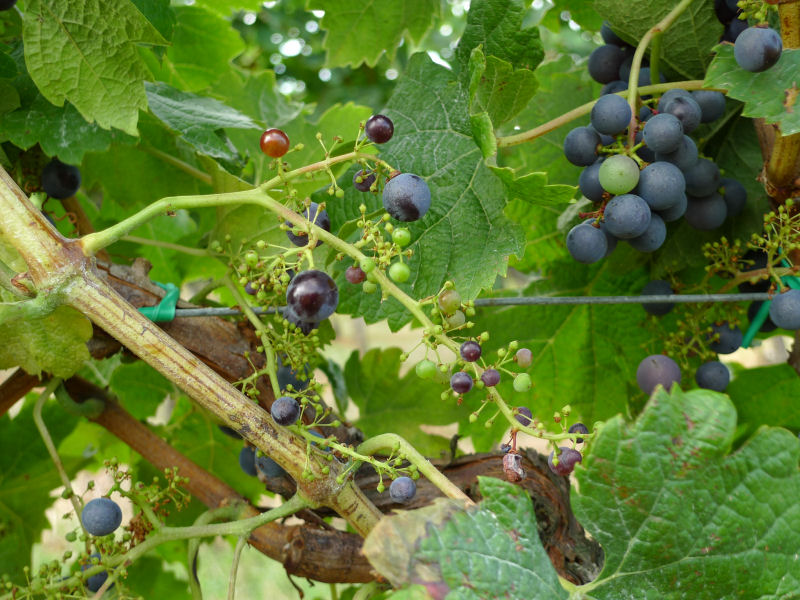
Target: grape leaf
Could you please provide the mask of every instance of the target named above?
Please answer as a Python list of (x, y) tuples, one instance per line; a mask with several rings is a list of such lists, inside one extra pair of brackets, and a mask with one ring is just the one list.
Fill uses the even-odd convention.
[[(274, 71), (270, 70), (256, 72), (229, 70), (224, 73), (214, 86), (214, 94), (224, 99), (227, 104), (247, 115), (264, 127), (280, 127), (289, 122), (293, 121), (301, 112), (303, 104), (292, 100), (280, 93), (276, 85), (276, 76)], [(251, 143), (254, 151), (259, 151), (256, 145)]]
[(480, 494), (485, 498), (479, 505), (460, 511), (458, 502), (451, 500), (438, 500), (431, 506), (382, 518), (365, 540), (364, 553), (373, 565), (396, 586), (410, 583), (423, 585), (431, 597), (463, 600), (485, 598), (528, 599), (532, 598), (565, 599), (570, 596), (562, 586), (540, 542), (533, 505), (524, 489), (498, 479), (479, 477)]
[[(499, 340), (494, 337), (484, 344), (484, 356), (492, 356), (491, 352), (510, 339), (518, 340), (520, 347), (529, 348), (533, 354), (533, 365), (527, 369), (534, 383), (533, 392), (521, 393), (513, 391), (510, 376), (504, 374), (498, 389), (511, 405), (528, 405), (536, 415), (549, 415), (570, 403), (574, 419), (589, 423), (626, 411), (626, 399), (629, 395), (632, 378), (641, 359), (648, 354), (640, 348), (649, 340), (649, 333), (640, 325), (646, 314), (639, 305), (547, 305), (482, 308), (474, 321), (480, 324), (482, 330), (510, 332)], [(568, 296), (573, 295), (607, 295), (638, 293), (647, 279), (643, 269), (626, 266), (626, 262), (636, 263), (631, 249), (621, 247), (608, 259), (598, 265), (588, 266), (577, 264), (569, 258), (558, 260), (550, 264), (544, 278), (535, 282), (524, 291), (524, 295)]]
[(795, 552), (800, 542), (800, 514), (796, 500), (800, 493), (799, 440), (787, 430), (763, 427), (735, 453), (729, 454), (736, 424), (736, 412), (728, 397), (702, 389), (685, 393), (674, 387), (671, 395), (659, 388), (636, 423), (628, 425), (618, 416), (604, 424), (576, 473), (580, 492), (572, 497), (573, 510), (581, 523), (603, 547), (606, 562), (599, 578), (578, 590), (596, 599), (636, 598), (641, 600), (688, 597), (699, 600), (726, 598), (784, 598), (796, 593), (800, 572)]
[(346, 386), (351, 399), (359, 407), (359, 418), (356, 424), (368, 437), (385, 432), (387, 423), (391, 423), (392, 431), (405, 438), (421, 452), (429, 456), (435, 456), (448, 446), (446, 439), (423, 432), (419, 425), (446, 425), (457, 421), (465, 416), (465, 410), (459, 408), (454, 400), (442, 401), (439, 394), (447, 388), (419, 378), (413, 370), (401, 378), (399, 374), (401, 349), (393, 348), (384, 351), (375, 348), (360, 357), (357, 350), (352, 353), (345, 366), (344, 374)]
[(128, 412), (138, 419), (143, 420), (154, 415), (159, 404), (164, 400), (166, 396), (175, 391), (173, 384), (147, 364), (140, 361), (129, 364), (120, 365), (113, 373), (108, 384), (114, 393), (120, 400)]
[(755, 118), (764, 118), (767, 123), (776, 123), (784, 136), (800, 132), (800, 112), (795, 105), (798, 95), (797, 73), (800, 68), (800, 49), (786, 49), (773, 67), (761, 73), (752, 73), (739, 67), (734, 57), (732, 44), (721, 44), (714, 49), (716, 56), (709, 67), (704, 83), (704, 87), (711, 87), (727, 90), (728, 96), (744, 102), (743, 116)]
[(263, 1), (259, 0), (198, 0), (197, 4), (207, 9), (215, 12), (224, 17), (229, 18), (234, 14), (242, 10), (247, 10), (257, 12), (262, 9)]
[(553, 0), (554, 6), (547, 12), (560, 16), (560, 13), (565, 10), (569, 12), (570, 18), (586, 29), (598, 31), (602, 28), (602, 19), (591, 3), (584, 0)]
[(142, 598), (178, 598), (185, 597), (188, 593), (188, 583), (178, 579), (174, 573), (165, 569), (163, 562), (150, 556), (144, 556), (126, 568), (128, 576), (125, 581), (131, 592)]
[[(508, 256), (521, 250), (522, 231), (502, 214), (506, 201), (501, 183), (484, 163), (480, 150), (473, 141), (468, 112), (466, 89), (455, 80), (451, 72), (435, 64), (424, 54), (416, 54), (411, 60), (384, 112), (393, 120), (395, 127), (394, 137), (381, 147), (381, 158), (402, 171), (414, 173), (426, 179), (433, 199), (430, 210), (420, 221), (409, 223), (414, 254), (408, 262), (412, 273), (409, 282), (400, 286), (422, 297), (438, 292), (444, 280), (452, 279), (464, 299), (474, 298), (481, 289), (492, 286), (497, 276), (505, 273)], [(351, 294), (340, 299), (339, 312), (363, 315), (369, 323), (387, 317), (391, 328), (397, 329), (410, 319), (408, 313), (392, 299), (381, 304), (379, 295)], [(364, 202), (369, 212), (380, 208), (383, 204), (377, 195), (355, 191), (347, 177), (352, 178), (352, 170), (342, 178), (341, 186), (346, 190), (343, 201), (330, 202), (327, 208), (332, 220), (332, 228), (335, 232), (348, 220), (358, 217), (358, 205)]]
[(504, 123), (523, 110), (536, 91), (538, 83), (532, 70), (524, 69), (515, 69), (511, 63), (492, 56), (485, 57), (480, 47), (473, 49), (470, 64), (470, 113), (486, 112), (495, 128)]
[(171, 44), (164, 57), (159, 58), (153, 53), (142, 53), (155, 79), (184, 90), (194, 92), (204, 89), (215, 82), (231, 68), (230, 61), (244, 50), (244, 42), (239, 34), (226, 19), (199, 6), (180, 6), (173, 9), (177, 20)]
[(324, 10), (325, 14), (320, 21), (320, 28), (327, 31), (322, 45), (326, 52), (326, 67), (358, 66), (365, 62), (368, 66), (374, 66), (385, 52), (390, 61), (394, 58), (397, 47), (407, 32), (410, 39), (418, 44), (431, 26), (433, 18), (439, 16), (440, 6), (439, 0), (396, 0), (392, 2), (383, 2), (356, 0), (307, 0), (307, 10)]
[(116, 127), (132, 135), (137, 135), (138, 111), (147, 105), (142, 81), (146, 76), (146, 71), (135, 46), (140, 43), (160, 45), (165, 43), (164, 39), (129, 0), (107, 3), (100, 0), (88, 0), (78, 3), (62, 1), (50, 2), (31, 0), (27, 4), (24, 16), (23, 34), (26, 61), (29, 73), (41, 92), (52, 103), (60, 107), (68, 99), (88, 121), (93, 122), (104, 128)]
[(171, 9), (169, 0), (130, 0), (155, 28), (165, 40), (171, 40), (174, 30), (176, 21), (175, 12)]
[[(662, 49), (662, 60), (674, 72), (687, 79), (697, 79), (702, 78), (711, 59), (711, 50), (718, 42), (723, 32), (723, 26), (716, 17), (712, 2), (693, 2), (663, 34)], [(608, 21), (615, 32), (627, 42), (635, 44), (646, 32), (663, 18), (674, 8), (676, 3), (672, 0), (630, 0), (622, 3), (616, 0), (595, 0), (594, 6), (598, 14)]]
[(800, 430), (800, 414), (795, 400), (800, 396), (800, 378), (795, 370), (787, 364), (739, 370), (726, 391), (736, 407), (739, 423), (746, 425), (749, 431), (754, 431), (758, 426), (765, 425), (786, 427), (794, 430)]
[(202, 154), (229, 161), (236, 161), (238, 156), (224, 135), (223, 128), (242, 129), (257, 129), (258, 127), (250, 118), (214, 99), (180, 91), (164, 83), (145, 83), (150, 111), (171, 129), (181, 134), (181, 138)]
[(526, 3), (521, 0), (479, 0), (471, 3), (464, 32), (461, 37), (456, 52), (457, 62), (463, 70), (465, 78), (470, 76), (468, 67), (472, 50), (482, 44), (485, 56), (492, 56), (523, 69), (532, 70), (543, 60), (544, 52), (537, 26), (524, 26), (524, 20), (527, 9)]
[[(33, 402), (28, 402), (17, 416), (12, 419), (6, 416), (0, 419), (0, 574), (8, 573), (13, 576), (30, 564), (32, 545), (40, 541), (41, 531), (49, 525), (43, 509), (52, 503), (51, 491), (61, 486), (61, 482), (33, 420)], [(56, 446), (77, 426), (78, 418), (65, 412), (54, 402), (48, 402), (43, 406), (42, 417)], [(68, 472), (74, 472), (86, 464), (86, 459), (71, 458), (63, 461)], [(15, 577), (15, 583), (23, 584), (21, 580)]]

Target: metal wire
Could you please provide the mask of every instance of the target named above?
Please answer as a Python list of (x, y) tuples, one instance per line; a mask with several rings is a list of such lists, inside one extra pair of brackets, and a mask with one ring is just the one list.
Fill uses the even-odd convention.
[[(518, 306), (531, 305), (604, 305), (625, 304), (688, 303), (733, 302), (765, 301), (772, 299), (768, 293), (741, 293), (739, 294), (648, 295), (638, 296), (573, 296), (565, 297), (529, 296), (475, 299), (474, 303), (476, 307)], [(230, 316), (240, 315), (242, 311), (236, 308), (181, 308), (175, 310), (175, 317)], [(274, 314), (278, 310), (273, 307), (269, 308), (251, 307), (256, 314)]]

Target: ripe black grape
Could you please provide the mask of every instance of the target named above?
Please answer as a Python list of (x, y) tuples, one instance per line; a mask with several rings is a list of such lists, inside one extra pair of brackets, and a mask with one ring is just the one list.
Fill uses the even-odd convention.
[(394, 129), (393, 122), (387, 117), (381, 114), (377, 114), (370, 117), (367, 121), (365, 127), (365, 134), (370, 140), (377, 144), (382, 144), (387, 142), (392, 138)]
[(604, 218), (608, 231), (617, 238), (628, 239), (636, 237), (644, 233), (650, 223), (651, 213), (649, 206), (641, 197), (633, 194), (625, 194), (614, 198), (607, 204), (604, 213)]
[(796, 330), (800, 329), (800, 290), (791, 289), (775, 296), (771, 303), (769, 315), (774, 324), (781, 328), (789, 330)]
[(597, 132), (611, 135), (615, 135), (625, 130), (630, 122), (632, 116), (630, 107), (625, 99), (620, 96), (612, 94), (599, 97), (591, 112), (591, 122), (592, 126)]
[(573, 258), (577, 261), (582, 263), (589, 264), (596, 262), (606, 256), (608, 248), (608, 244), (606, 234), (599, 228), (584, 222), (577, 225), (570, 230), (567, 236), (566, 241), (567, 248)]
[(92, 535), (99, 536), (103, 536), (111, 534), (120, 526), (122, 519), (122, 512), (118, 504), (109, 498), (101, 497), (89, 501), (84, 507), (81, 513), (81, 520), (87, 532)]
[(360, 170), (354, 174), (353, 181), (353, 186), (359, 191), (364, 192), (368, 192), (376, 179), (375, 172), (367, 174), (364, 170)]
[[(674, 292), (669, 282), (662, 280), (654, 280), (647, 283), (642, 290), (641, 295), (672, 295)], [(673, 303), (646, 303), (641, 305), (647, 313), (656, 316), (663, 316), (670, 312), (673, 308)]]
[[(642, 144), (636, 151), (637, 156), (647, 163), (655, 162), (655, 152), (649, 147), (645, 144)], [(635, 135), (634, 141), (637, 146), (643, 143), (644, 138), (643, 133), (640, 129)]]
[(431, 204), (431, 195), (427, 183), (419, 176), (408, 173), (401, 173), (388, 181), (385, 185), (382, 198), (384, 209), (394, 218), (399, 221), (408, 222), (419, 220), (427, 213)]
[(600, 138), (598, 132), (589, 127), (577, 127), (569, 132), (566, 137), (564, 143), (564, 153), (568, 161), (578, 166), (588, 166), (595, 162), (597, 158), (597, 148), (600, 143)]
[(743, 337), (742, 331), (737, 327), (730, 326), (728, 322), (726, 321), (717, 324), (711, 326), (714, 338), (718, 335), (718, 340), (712, 341), (709, 345), (710, 350), (719, 354), (730, 354), (736, 351), (741, 345)]
[(724, 392), (730, 381), (730, 373), (727, 367), (722, 363), (718, 361), (712, 361), (703, 364), (697, 369), (695, 377), (697, 383), (700, 388), (708, 389), (720, 392)]
[(710, 160), (706, 159), (699, 159), (694, 166), (684, 171), (686, 187), (686, 192), (689, 196), (700, 197), (708, 196), (716, 192), (720, 185), (720, 174), (718, 166)]
[(702, 115), (701, 122), (706, 123), (714, 121), (722, 117), (725, 112), (725, 96), (720, 92), (708, 90), (695, 90), (691, 94), (700, 107)]
[[(768, 260), (767, 254), (760, 250), (754, 250), (750, 249), (744, 254), (740, 263), (740, 269), (743, 271), (761, 270), (766, 268)], [(771, 285), (767, 276), (762, 276), (762, 278), (755, 281), (746, 281), (739, 284), (738, 288), (741, 293), (759, 293), (768, 291)]]
[(282, 477), (286, 474), (285, 470), (276, 462), (267, 456), (262, 455), (255, 457), (255, 466), (258, 472), (268, 478)]
[(474, 341), (469, 340), (462, 343), (460, 347), (460, 352), (461, 358), (468, 362), (475, 362), (480, 358), (482, 350), (480, 345)]
[(702, 118), (702, 112), (698, 103), (688, 94), (673, 97), (664, 104), (663, 112), (673, 115), (682, 123), (683, 131), (686, 135), (698, 127)]
[(255, 455), (255, 448), (248, 446), (246, 446), (241, 449), (239, 456), (239, 463), (242, 470), (249, 476), (256, 476)]
[(661, 385), (668, 390), (675, 384), (679, 384), (681, 380), (680, 368), (675, 361), (668, 357), (663, 355), (651, 355), (642, 360), (638, 366), (636, 375), (637, 383), (642, 391), (649, 395), (653, 392), (657, 385)]
[(599, 170), (603, 160), (598, 160), (584, 169), (579, 176), (579, 187), (582, 194), (591, 201), (597, 203), (602, 202), (604, 190), (599, 180)]
[(657, 109), (659, 113), (663, 113), (666, 106), (668, 102), (677, 97), (682, 96), (686, 97), (691, 95), (689, 92), (683, 89), (679, 88), (675, 88), (668, 90), (660, 97), (657, 105)]
[[(572, 433), (576, 433), (587, 434), (590, 432), (584, 423), (577, 422), (570, 426), (567, 432)], [(580, 437), (575, 438), (575, 443), (583, 443), (584, 439)]]
[(727, 207), (721, 195), (717, 193), (714, 193), (709, 196), (701, 198), (690, 197), (685, 215), (686, 222), (693, 228), (701, 230), (712, 230), (720, 227), (723, 223), (727, 215)]
[(663, 161), (658, 161), (650, 164), (641, 171), (637, 193), (647, 203), (651, 209), (656, 211), (665, 210), (679, 203), (685, 191), (685, 181), (684, 176), (680, 169), (671, 163)]
[(662, 153), (656, 152), (656, 161), (665, 161), (673, 164), (685, 173), (689, 169), (693, 167), (698, 162), (698, 150), (694, 140), (685, 134), (681, 143), (677, 150), (667, 153)]
[[(330, 232), (331, 224), (330, 218), (326, 210), (320, 208), (317, 203), (311, 202), (301, 215), (305, 218), (326, 231)], [(301, 247), (308, 245), (308, 235), (303, 231), (297, 234), (290, 229), (286, 231), (289, 240), (296, 246)], [(293, 225), (288, 219), (285, 223), (289, 228), (293, 227)], [(317, 246), (321, 245), (322, 241), (318, 241)]]
[(682, 124), (674, 115), (667, 113), (660, 113), (647, 120), (643, 129), (643, 137), (645, 144), (655, 152), (668, 153), (676, 151), (682, 142), (684, 132)]
[(647, 228), (644, 233), (634, 238), (628, 239), (629, 244), (635, 249), (641, 252), (653, 252), (662, 246), (666, 238), (666, 227), (661, 217), (657, 213), (652, 213), (650, 217), (650, 221)]
[(301, 409), (299, 404), (295, 398), (288, 396), (281, 396), (272, 403), (271, 410), (271, 415), (275, 422), (283, 426), (288, 426), (294, 424), (300, 416)]
[(515, 409), (515, 418), (517, 422), (524, 426), (529, 426), (532, 421), (532, 414), (531, 410), (527, 407), (522, 406)]
[(628, 89), (628, 82), (620, 80), (616, 80), (604, 85), (599, 95), (604, 96), (610, 94), (615, 94), (619, 92), (624, 91)]
[(548, 461), (548, 466), (555, 474), (564, 476), (568, 475), (573, 471), (576, 464), (582, 461), (582, 456), (580, 452), (570, 447), (563, 446), (558, 449), (558, 457), (556, 462), (555, 457), (555, 451), (551, 452)]
[(748, 27), (747, 21), (736, 18), (731, 21), (726, 27), (722, 37), (720, 41), (735, 43), (741, 33), (745, 31)]
[(588, 72), (595, 81), (605, 84), (618, 79), (618, 74), (620, 66), (626, 56), (619, 46), (608, 44), (597, 48), (590, 54), (587, 65)]
[(732, 217), (738, 215), (745, 207), (747, 199), (747, 192), (743, 185), (737, 180), (730, 178), (720, 178), (721, 192), (727, 208), (727, 216)]
[(286, 294), (287, 308), (303, 322), (318, 322), (330, 316), (335, 310), (338, 304), (338, 288), (332, 279), (326, 273), (316, 270), (307, 270), (296, 275), (289, 284)]
[(0, 11), (4, 11), (9, 10), (16, 4), (17, 0), (0, 0)]
[(500, 372), (495, 369), (489, 368), (484, 371), (481, 375), (481, 380), (487, 387), (491, 387), (496, 386), (499, 382), (501, 377)]
[(458, 394), (464, 394), (469, 392), (473, 386), (473, 381), (471, 376), (467, 373), (463, 371), (458, 371), (451, 376), (450, 383), (451, 389)]
[[(752, 323), (763, 304), (761, 301), (755, 301), (750, 304), (747, 311), (748, 321)], [(768, 333), (777, 329), (777, 327), (771, 319), (768, 312), (766, 317), (759, 329), (759, 332)]]
[[(97, 592), (105, 583), (108, 578), (108, 571), (102, 571), (89, 577), (88, 578), (85, 583), (87, 589), (92, 592)], [(81, 570), (82, 572), (96, 565), (95, 564), (93, 559), (97, 559), (98, 564), (101, 559), (101, 553), (96, 552), (89, 555), (89, 562), (81, 565)], [(108, 589), (113, 588), (115, 584), (112, 584)]]
[(402, 476), (392, 481), (389, 491), (391, 499), (394, 502), (403, 504), (408, 502), (416, 495), (416, 483), (410, 477)]
[(783, 49), (781, 37), (776, 31), (770, 28), (754, 27), (749, 27), (739, 34), (734, 44), (734, 57), (737, 63), (741, 68), (751, 72), (762, 72), (770, 68), (777, 63), (780, 58)]
[(608, 44), (616, 45), (622, 48), (626, 48), (630, 46), (616, 34), (611, 28), (608, 22), (604, 21), (602, 25), (601, 32), (601, 36), (604, 41)]
[(65, 199), (75, 195), (80, 187), (81, 181), (81, 174), (77, 167), (65, 164), (56, 158), (54, 158), (42, 169), (41, 180), (42, 188), (47, 195), (53, 198), (60, 199)]
[(688, 205), (688, 199), (685, 193), (681, 195), (681, 196), (677, 204), (664, 210), (659, 211), (659, 214), (664, 222), (667, 223), (676, 221), (685, 215)]

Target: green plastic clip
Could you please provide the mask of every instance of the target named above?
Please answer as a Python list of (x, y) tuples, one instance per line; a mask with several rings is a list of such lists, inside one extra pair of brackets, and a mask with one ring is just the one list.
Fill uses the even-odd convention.
[[(751, 323), (743, 338), (741, 346), (744, 348), (750, 347), (752, 341), (766, 320), (768, 316), (771, 300), (768, 300), (763, 302)], [(792, 289), (800, 289), (800, 278), (793, 276), (786, 276), (782, 278), (782, 282)], [(792, 266), (783, 258), (782, 265), (788, 269)]]
[(138, 309), (144, 316), (155, 322), (167, 322), (172, 321), (175, 317), (176, 306), (179, 298), (179, 289), (174, 284), (170, 283), (164, 285), (158, 282), (153, 282), (166, 291), (166, 294), (157, 305), (149, 307), (142, 307)]

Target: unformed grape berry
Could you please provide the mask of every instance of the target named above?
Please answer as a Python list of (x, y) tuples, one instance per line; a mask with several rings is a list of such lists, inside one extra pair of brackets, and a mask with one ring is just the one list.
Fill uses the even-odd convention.
[(410, 269), (405, 263), (399, 262), (394, 262), (390, 267), (388, 271), (389, 277), (394, 281), (400, 283), (406, 282), (410, 276)]
[(464, 394), (470, 391), (473, 386), (473, 381), (471, 376), (467, 373), (463, 371), (455, 372), (451, 377), (450, 382), (451, 389), (458, 394)]
[(92, 535), (99, 536), (103, 536), (111, 534), (120, 526), (122, 519), (122, 513), (119, 505), (111, 499), (102, 497), (89, 501), (84, 507), (81, 513), (81, 520), (87, 532)]
[(282, 396), (275, 400), (271, 407), (271, 414), (276, 423), (283, 426), (288, 426), (294, 424), (300, 416), (301, 409), (299, 404), (295, 398), (288, 396)]
[(359, 191), (364, 192), (368, 192), (375, 181), (376, 177), (375, 173), (366, 174), (364, 170), (360, 170), (354, 174), (353, 181), (353, 186)]
[(345, 277), (348, 282), (352, 284), (359, 284), (363, 282), (366, 278), (366, 274), (360, 267), (356, 266), (351, 266), (346, 269), (345, 273)]
[[(569, 433), (573, 433), (588, 434), (589, 431), (585, 424), (579, 422), (575, 422), (568, 430)], [(580, 437), (576, 437), (575, 440), (576, 443), (581, 443), (585, 440)]]
[(517, 350), (515, 355), (515, 359), (517, 363), (520, 367), (525, 368), (529, 367), (532, 363), (532, 351), (526, 348), (521, 348)]
[(389, 491), (392, 501), (399, 503), (407, 503), (416, 495), (416, 485), (413, 479), (407, 476), (397, 477), (391, 484)]
[(582, 456), (580, 452), (570, 447), (559, 447), (558, 452), (558, 458), (555, 457), (555, 451), (551, 452), (548, 461), (548, 466), (555, 474), (564, 476), (568, 475), (573, 471), (576, 464), (582, 461)]
[(422, 379), (432, 379), (436, 374), (437, 367), (435, 363), (427, 359), (422, 359), (415, 367), (415, 371), (418, 377)]
[(459, 293), (453, 289), (448, 289), (439, 294), (438, 302), (440, 309), (446, 314), (452, 314), (461, 307), (462, 299)]
[(513, 381), (513, 387), (515, 391), (520, 392), (524, 392), (529, 390), (532, 386), (532, 382), (530, 376), (526, 373), (521, 373), (516, 375)]
[(500, 372), (495, 369), (490, 368), (484, 371), (481, 376), (481, 380), (485, 386), (490, 387), (496, 386), (499, 382), (501, 377)]
[(276, 128), (267, 129), (261, 136), (260, 141), (260, 146), (263, 153), (273, 158), (279, 158), (285, 155), (289, 149), (290, 142), (288, 137), (284, 131)]
[(370, 117), (367, 121), (365, 127), (365, 134), (373, 143), (382, 144), (387, 142), (392, 138), (394, 129), (393, 122), (387, 117), (381, 114), (377, 114)]
[(529, 426), (532, 421), (532, 414), (531, 410), (527, 407), (522, 406), (515, 409), (515, 418), (521, 425), (525, 426)]
[(481, 357), (481, 346), (475, 341), (468, 340), (462, 343), (460, 347), (460, 354), (463, 359), (468, 362), (475, 362)]

